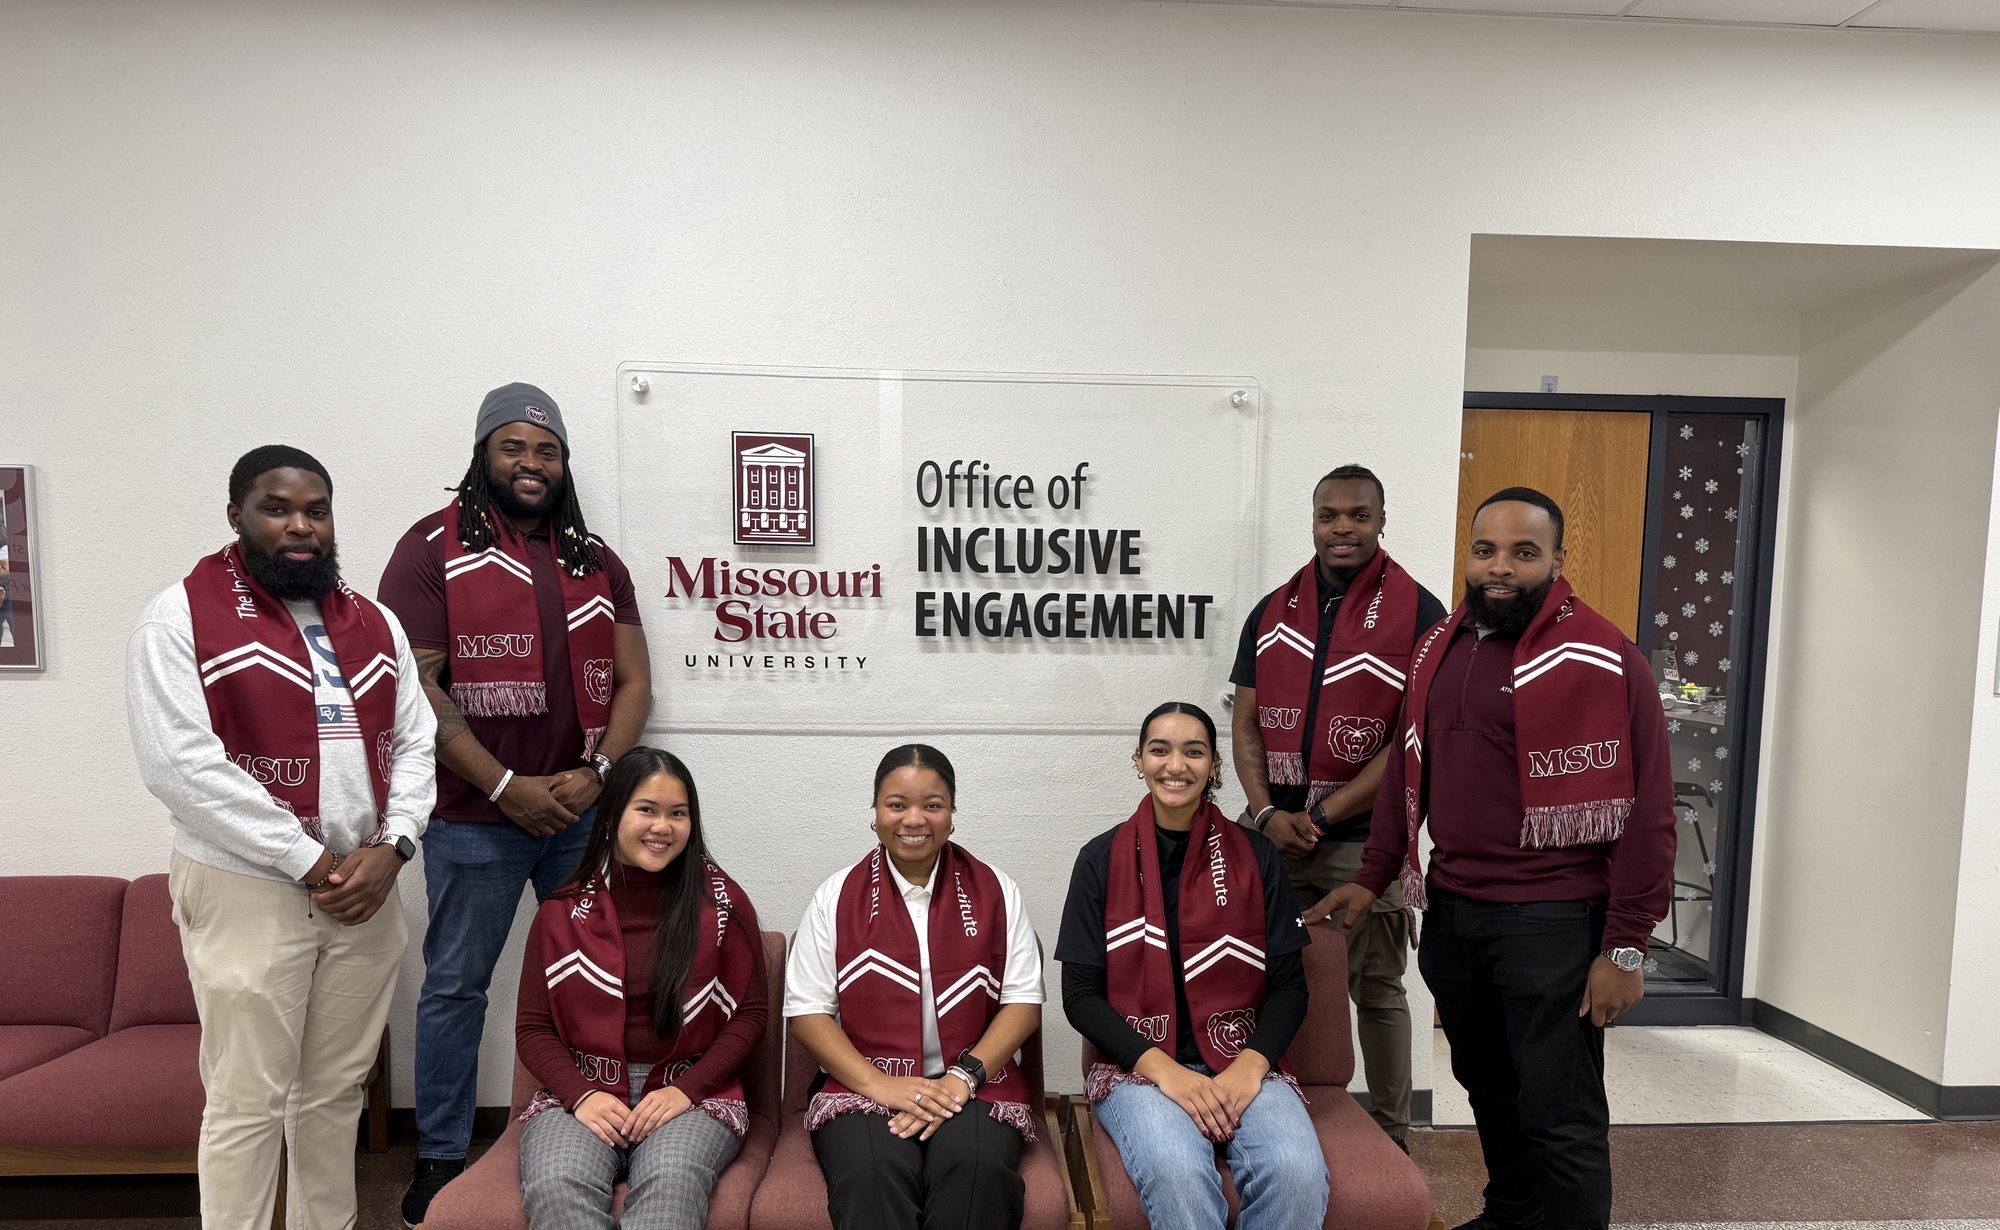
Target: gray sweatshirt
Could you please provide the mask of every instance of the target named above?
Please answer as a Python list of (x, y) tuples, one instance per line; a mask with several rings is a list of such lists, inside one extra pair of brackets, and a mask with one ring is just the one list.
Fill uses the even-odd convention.
[[(235, 873), (274, 880), (299, 880), (328, 848), (349, 853), (374, 832), (378, 820), (364, 744), (352, 720), (353, 702), (322, 632), (316, 603), (288, 603), (315, 674), (315, 702), (320, 714), (320, 806), (325, 845), (304, 833), (297, 818), (274, 801), (266, 789), (229, 759), (213, 729), (196, 662), (190, 611), (184, 585), (176, 582), (148, 604), (129, 643), (127, 658), (128, 722), (141, 777), (148, 790), (167, 806), (176, 827), (175, 850), (191, 860)], [(393, 760), (386, 818), (389, 837), (421, 838), (435, 800), (435, 721), (402, 627), (389, 609), (378, 607), (392, 634), (398, 665)]]

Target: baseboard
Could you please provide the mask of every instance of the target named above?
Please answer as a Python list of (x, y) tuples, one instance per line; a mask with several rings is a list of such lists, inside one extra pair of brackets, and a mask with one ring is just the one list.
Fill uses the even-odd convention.
[[(1433, 1103), (1433, 1091), (1428, 1089), (1417, 1089), (1412, 1092), (1411, 1118), (1412, 1126), (1430, 1126), (1432, 1121)], [(1372, 1110), (1372, 1098), (1364, 1091), (1350, 1091), (1352, 1097), (1365, 1110)]]
[(1935, 1118), (1946, 1120), (2000, 1120), (2000, 1086), (1944, 1086), (1771, 1004), (1753, 999), (1747, 1001), (1751, 1023), (1762, 1031), (1789, 1042)]
[[(511, 1108), (506, 1106), (482, 1106), (475, 1109), (472, 1132), (474, 1144), (490, 1144), (503, 1134), (510, 1119)], [(390, 1140), (392, 1145), (416, 1144), (418, 1137), (414, 1110), (410, 1108), (395, 1108), (390, 1111)]]

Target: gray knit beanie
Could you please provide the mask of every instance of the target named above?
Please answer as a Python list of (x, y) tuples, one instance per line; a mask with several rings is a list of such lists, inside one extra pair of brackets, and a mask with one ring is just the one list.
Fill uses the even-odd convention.
[(547, 394), (533, 385), (516, 382), (494, 389), (486, 395), (479, 412), (475, 433), (475, 445), (481, 443), (496, 429), (509, 423), (524, 422), (544, 428), (556, 436), (567, 453), (569, 447), (566, 430), (559, 408)]

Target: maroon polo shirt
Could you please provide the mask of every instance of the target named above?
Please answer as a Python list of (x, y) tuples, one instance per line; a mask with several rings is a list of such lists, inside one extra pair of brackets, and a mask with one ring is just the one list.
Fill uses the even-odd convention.
[[(580, 767), (584, 735), (577, 715), (566, 622), (557, 567), (546, 530), (526, 539), (541, 632), (541, 666), (547, 689), (547, 712), (525, 717), (466, 717), (469, 730), (502, 766), (524, 776), (545, 776)], [(423, 518), (402, 536), (379, 583), (378, 600), (397, 615), (413, 651), (450, 651), (442, 550), (443, 534), (456, 532), (456, 524), (446, 527), (448, 509)], [(482, 790), (438, 764), (435, 816), (452, 822), (499, 823), (507, 818)], [(641, 622), (629, 571), (608, 547), (600, 545), (617, 623), (638, 626)], [(441, 680), (450, 685), (449, 663)]]
[[(1637, 801), (1622, 837), (1616, 842), (1557, 848), (1522, 848), (1523, 808), (1511, 686), (1516, 639), (1490, 635), (1481, 640), (1469, 624), (1459, 627), (1439, 663), (1427, 702), (1424, 758), (1427, 823), (1434, 842), (1427, 875), (1431, 884), (1468, 899), (1500, 903), (1587, 900), (1609, 902), (1603, 946), (1644, 948), (1654, 928), (1668, 911), (1676, 846), (1671, 750), (1652, 669), (1634, 644), (1622, 646), (1630, 746)], [(1407, 847), (1404, 757), (1388, 757), (1358, 883), (1378, 895), (1399, 875)]]

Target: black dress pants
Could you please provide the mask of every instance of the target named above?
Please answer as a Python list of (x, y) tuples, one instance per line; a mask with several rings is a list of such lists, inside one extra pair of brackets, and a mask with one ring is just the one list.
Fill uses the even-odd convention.
[(1578, 1015), (1591, 964), (1600, 951), (1604, 907), (1589, 901), (1510, 903), (1475, 902), (1432, 886), (1419, 950), (1419, 967), (1433, 994), (1449, 1042), (1453, 1075), (1468, 1092), (1489, 1177), (1485, 1192), (1485, 1214), (1506, 1226), (1555, 1230), (1596, 1230), (1609, 1225), (1612, 1189), (1608, 1141), (1608, 1110), (1603, 1080), (1603, 1030)]
[(812, 1134), (814, 1147), (827, 1181), (829, 1215), (836, 1230), (1019, 1230), (1023, 1216), (1025, 1187), (1018, 1170), (1023, 1140), (1015, 1129), (992, 1118), (985, 1104), (976, 1101), (944, 1123), (928, 1141), (898, 1139), (888, 1128), (889, 1117), (873, 1113), (849, 1113), (830, 1120)]

